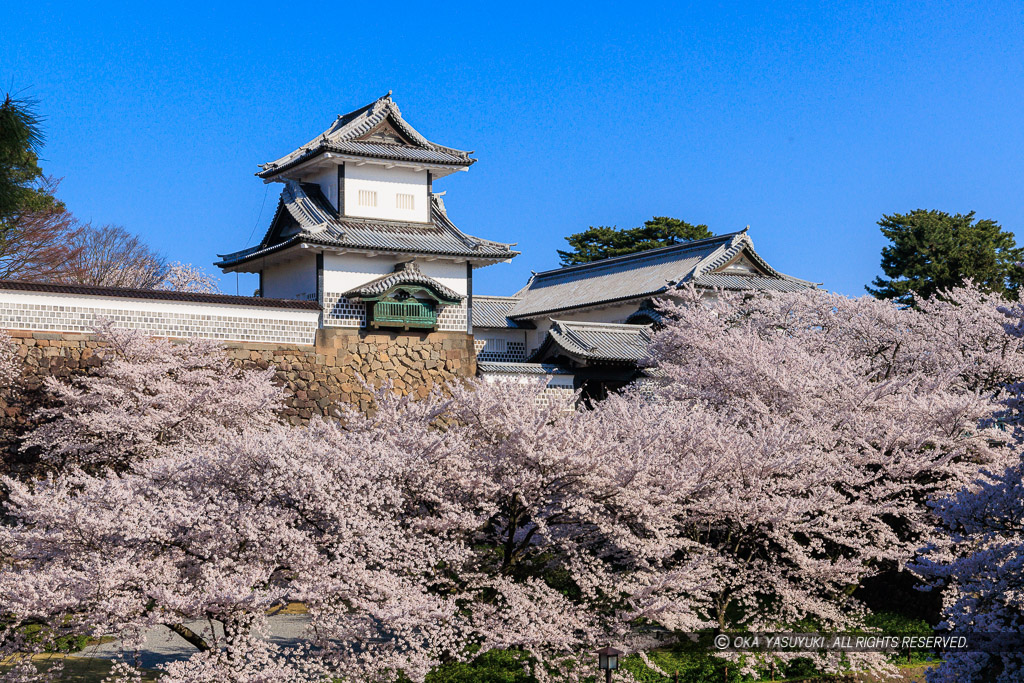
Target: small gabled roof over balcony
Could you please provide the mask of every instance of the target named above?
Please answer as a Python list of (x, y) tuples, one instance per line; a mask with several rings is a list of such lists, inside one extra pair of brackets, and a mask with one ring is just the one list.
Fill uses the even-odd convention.
[(446, 304), (456, 304), (462, 301), (465, 297), (434, 279), (422, 273), (414, 261), (396, 264), (394, 272), (382, 276), (363, 284), (344, 293), (344, 297), (357, 301), (377, 301), (397, 289), (410, 286), (427, 290), (440, 302)]
[(325, 131), (301, 147), (278, 159), (261, 165), (262, 170), (256, 173), (258, 177), (269, 180), (325, 153), (346, 157), (387, 160), (411, 163), (438, 168), (438, 176), (466, 168), (477, 161), (470, 157), (471, 152), (451, 148), (429, 141), (404, 120), (389, 91), (386, 95), (363, 107), (338, 117)]

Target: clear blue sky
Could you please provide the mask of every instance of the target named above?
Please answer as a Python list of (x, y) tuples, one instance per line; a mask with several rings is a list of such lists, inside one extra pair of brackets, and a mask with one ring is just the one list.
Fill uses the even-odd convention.
[[(43, 169), (64, 179), (59, 195), (81, 219), (125, 225), (172, 259), (210, 266), (215, 254), (239, 249), (258, 240), (274, 211), (278, 187), (254, 178), (255, 164), (281, 156), (322, 131), (336, 115), (363, 105), (391, 89), (409, 122), (434, 141), (477, 152), (476, 166), (437, 182), (455, 222), (472, 235), (519, 243), (522, 253), (514, 262), (477, 270), (478, 293), (512, 293), (532, 271), (555, 267), (564, 236), (592, 225), (636, 226), (652, 215), (670, 215), (729, 233), (749, 224), (757, 248), (776, 268), (854, 295), (877, 273), (882, 239), (875, 223), (882, 214), (931, 207), (996, 219), (1009, 229), (1024, 228), (1024, 4), (1019, 2), (951, 3), (946, 2), (613, 4), (436, 3), (141, 3), (138, 4), (7, 2), (0, 9), (0, 88), (22, 90), (39, 100), (48, 133)], [(222, 278), (223, 290), (234, 293), (234, 276)], [(251, 293), (255, 281), (242, 278), (241, 293)]]

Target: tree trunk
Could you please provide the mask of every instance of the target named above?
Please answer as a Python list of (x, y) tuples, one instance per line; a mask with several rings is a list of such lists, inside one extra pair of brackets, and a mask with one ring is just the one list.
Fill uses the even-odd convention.
[(210, 645), (198, 634), (182, 624), (165, 624), (165, 626), (180, 636), (195, 647), (200, 651), (207, 651), (211, 649)]

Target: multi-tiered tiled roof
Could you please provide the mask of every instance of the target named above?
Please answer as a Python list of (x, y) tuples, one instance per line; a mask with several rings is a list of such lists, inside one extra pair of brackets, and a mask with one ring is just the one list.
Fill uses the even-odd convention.
[(457, 228), (448, 217), (440, 196), (431, 196), (430, 223), (420, 223), (340, 216), (323, 194), (319, 186), (290, 180), (285, 183), (276, 213), (266, 234), (257, 246), (220, 256), (217, 267), (228, 268), (301, 244), (356, 250), (467, 257), (473, 259), (499, 261), (515, 257), (519, 252), (512, 250), (512, 244), (501, 243), (467, 235)]
[(480, 264), (492, 263), (515, 257), (512, 245), (470, 236), (458, 229), (448, 217), (440, 194), (430, 194), (429, 219), (423, 223), (347, 216), (325, 197), (319, 185), (303, 181), (307, 166), (330, 160), (334, 163), (381, 163), (390, 161), (429, 170), (432, 179), (466, 168), (475, 162), (469, 152), (439, 145), (426, 139), (404, 120), (390, 93), (370, 104), (339, 117), (328, 129), (305, 145), (274, 161), (262, 165), (257, 175), (267, 182), (276, 181), (284, 185), (275, 215), (264, 237), (257, 246), (222, 255), (216, 265), (224, 269), (245, 269), (244, 264), (299, 245), (336, 249), (416, 255), (464, 257)]
[(272, 178), (322, 154), (331, 153), (343, 157), (374, 158), (446, 166), (453, 170), (467, 167), (477, 160), (470, 158), (471, 152), (459, 150), (434, 143), (425, 138), (403, 119), (398, 106), (392, 99), (390, 90), (386, 95), (361, 108), (338, 117), (323, 133), (294, 151), (274, 161), (262, 164), (257, 176), (266, 179)]

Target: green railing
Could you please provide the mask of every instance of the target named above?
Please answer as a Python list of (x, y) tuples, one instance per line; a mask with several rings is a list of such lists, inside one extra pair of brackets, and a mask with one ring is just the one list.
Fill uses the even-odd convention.
[(414, 300), (407, 300), (402, 302), (388, 301), (379, 301), (374, 304), (373, 311), (373, 325), (378, 326), (412, 328), (432, 328), (436, 326), (437, 314), (434, 305), (430, 302)]

